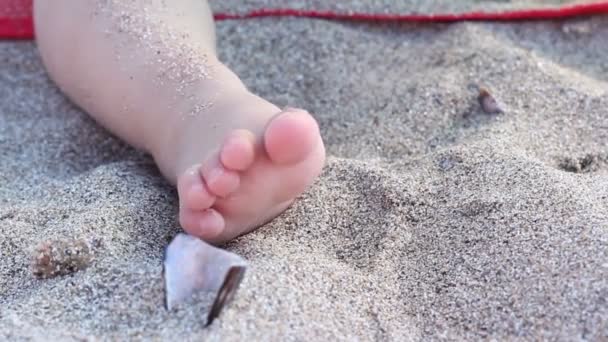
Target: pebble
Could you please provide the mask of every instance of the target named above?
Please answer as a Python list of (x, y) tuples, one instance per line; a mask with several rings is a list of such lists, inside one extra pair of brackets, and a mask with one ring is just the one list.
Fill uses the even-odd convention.
[(55, 240), (48, 240), (41, 243), (35, 248), (32, 260), (32, 272), (34, 276), (40, 279), (44, 279), (71, 274), (84, 269), (89, 266), (93, 259), (92, 253), (88, 243), (83, 239), (59, 239)]

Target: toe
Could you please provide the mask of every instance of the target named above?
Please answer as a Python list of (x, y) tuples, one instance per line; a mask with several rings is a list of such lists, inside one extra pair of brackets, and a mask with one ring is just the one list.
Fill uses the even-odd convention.
[(208, 209), (201, 211), (194, 211), (183, 207), (180, 212), (180, 224), (187, 233), (201, 238), (205, 240), (209, 240), (215, 238), (223, 232), (225, 225), (224, 217), (217, 211), (213, 209)]
[(245, 130), (235, 130), (226, 140), (222, 148), (220, 155), (220, 159), (223, 166), (227, 169), (235, 171), (244, 171), (252, 165), (255, 155), (255, 137), (252, 132)]
[(206, 187), (213, 195), (224, 198), (233, 193), (238, 187), (240, 183), (240, 177), (238, 173), (224, 168), (218, 160), (217, 162), (208, 163), (207, 166), (202, 168), (201, 171)]
[(304, 110), (290, 109), (280, 114), (271, 121), (266, 129), (264, 136), (264, 146), (269, 157), (274, 163), (281, 164), (293, 164), (304, 160), (313, 150), (319, 139), (319, 128), (313, 117)]
[(195, 165), (186, 171), (178, 180), (178, 191), (180, 202), (180, 206), (193, 210), (202, 210), (211, 207), (215, 201), (216, 197), (210, 193), (203, 182), (200, 172), (200, 165)]

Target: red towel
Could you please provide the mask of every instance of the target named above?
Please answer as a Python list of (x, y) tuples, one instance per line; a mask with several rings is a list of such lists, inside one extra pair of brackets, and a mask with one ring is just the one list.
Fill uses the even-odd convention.
[(0, 0), (0, 39), (29, 39), (33, 38), (32, 2), (32, 0)]
[[(608, 1), (596, 1), (551, 7), (516, 9), (493, 12), (478, 11), (453, 13), (397, 13), (347, 12), (306, 9), (274, 8), (258, 8), (245, 13), (229, 12), (214, 13), (216, 20), (242, 19), (275, 16), (284, 16), (318, 18), (330, 20), (388, 21), (446, 22), (479, 20), (488, 21), (541, 20), (565, 18), (577, 16), (604, 14), (608, 13)], [(0, 39), (33, 39), (34, 33), (32, 15), (32, 0), (0, 0)]]

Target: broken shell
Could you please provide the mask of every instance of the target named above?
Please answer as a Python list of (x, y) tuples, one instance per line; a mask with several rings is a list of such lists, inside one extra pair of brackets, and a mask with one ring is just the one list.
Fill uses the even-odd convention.
[(502, 109), (498, 103), (488, 90), (482, 87), (479, 91), (478, 100), (483, 111), (488, 114), (494, 114), (503, 113)]
[(165, 254), (164, 267), (166, 306), (169, 311), (180, 304), (189, 300), (198, 292), (203, 291), (215, 293), (215, 299), (207, 318), (207, 325), (211, 324), (226, 304), (231, 301), (239, 286), (247, 267), (246, 261), (235, 254), (213, 246), (195, 237), (185, 234), (178, 234), (168, 246)]
[(225, 278), (224, 282), (217, 293), (217, 295), (209, 312), (206, 326), (207, 325), (210, 325), (216, 317), (218, 317), (220, 313), (224, 306), (228, 304), (233, 298), (244, 275), (245, 268), (240, 266), (232, 266), (228, 271)]
[(59, 239), (45, 241), (38, 245), (34, 251), (32, 261), (32, 273), (37, 277), (42, 279), (74, 273), (89, 266), (93, 258), (91, 250), (87, 242), (82, 239)]

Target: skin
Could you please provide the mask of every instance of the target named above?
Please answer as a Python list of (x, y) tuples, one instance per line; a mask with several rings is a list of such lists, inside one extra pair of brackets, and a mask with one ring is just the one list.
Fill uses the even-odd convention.
[(207, 1), (198, 0), (139, 0), (131, 1), (109, 0), (36, 0), (34, 4), (34, 16), (38, 48), (49, 75), (68, 97), (99, 123), (130, 144), (151, 154), (164, 177), (177, 187), (180, 201), (180, 222), (185, 231), (212, 243), (222, 243), (252, 230), (277, 216), (314, 182), (324, 166), (325, 152), (317, 123), (305, 110), (291, 108), (281, 109), (249, 91), (237, 76), (219, 60), (216, 54), (214, 24)]

